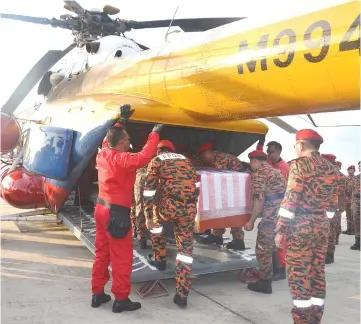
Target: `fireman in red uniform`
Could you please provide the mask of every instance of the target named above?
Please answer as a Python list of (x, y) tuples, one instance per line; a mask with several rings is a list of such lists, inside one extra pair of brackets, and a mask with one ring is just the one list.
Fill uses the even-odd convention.
[[(133, 311), (141, 308), (141, 303), (132, 302), (128, 297), (131, 289), (130, 280), (133, 258), (132, 235), (130, 217), (130, 209), (132, 202), (134, 183), (137, 169), (143, 167), (149, 163), (155, 154), (159, 140), (159, 133), (164, 125), (156, 125), (150, 134), (147, 142), (141, 152), (135, 154), (128, 152), (130, 145), (130, 137), (123, 126), (118, 124), (107, 131), (107, 140), (103, 142), (104, 146), (96, 158), (98, 171), (99, 193), (94, 215), (96, 224), (95, 257), (92, 273), (92, 290), (93, 294), (91, 306), (96, 307), (111, 300), (111, 296), (104, 293), (104, 287), (109, 279), (108, 266), (112, 264), (112, 286), (111, 290), (115, 297), (112, 309), (115, 313), (126, 311)], [(121, 121), (124, 125), (134, 111), (130, 109), (130, 105), (124, 105), (121, 109)]]

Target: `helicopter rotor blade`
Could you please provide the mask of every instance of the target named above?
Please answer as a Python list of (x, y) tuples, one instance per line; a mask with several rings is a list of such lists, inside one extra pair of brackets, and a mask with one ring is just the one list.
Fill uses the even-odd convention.
[(72, 44), (62, 51), (60, 50), (50, 50), (37, 62), (20, 83), (7, 101), (1, 109), (1, 112), (11, 115), (17, 108), (45, 73), (76, 46), (75, 44)]
[(65, 5), (67, 9), (71, 11), (80, 16), (84, 16), (86, 12), (86, 11), (77, 1), (69, 0), (64, 0)]
[(211, 29), (243, 19), (245, 17), (238, 17), (236, 18), (199, 18), (183, 19), (165, 20), (143, 21), (126, 21), (127, 26), (133, 29), (158, 28), (165, 27), (169, 27), (170, 25), (179, 27), (185, 32), (196, 32), (205, 31)]
[(20, 15), (12, 14), (0, 13), (0, 19), (7, 19), (20, 21), (33, 23), (38, 24), (49, 25), (51, 21), (50, 19), (42, 17), (36, 17)]
[(103, 6), (103, 12), (107, 14), (108, 15), (114, 15), (119, 13), (120, 11), (119, 9), (113, 6), (108, 5), (104, 5), (106, 6)]
[(287, 132), (292, 134), (296, 134), (298, 130), (293, 127), (292, 126), (281, 119), (277, 117), (270, 117), (266, 118), (266, 120), (274, 124)]
[(21, 15), (12, 14), (0, 13), (0, 19), (6, 19), (32, 23), (44, 25), (51, 25), (52, 27), (56, 27), (73, 30), (74, 29), (78, 29), (78, 23), (76, 19), (72, 19), (64, 20), (54, 18), (50, 19), (42, 17), (36, 17)]

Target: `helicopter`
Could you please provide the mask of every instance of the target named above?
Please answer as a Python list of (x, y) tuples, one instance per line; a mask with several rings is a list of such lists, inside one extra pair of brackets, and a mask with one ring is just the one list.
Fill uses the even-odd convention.
[[(17, 20), (71, 30), (74, 37), (73, 43), (63, 50), (50, 50), (31, 69), (1, 109), (1, 152), (3, 157), (0, 172), (1, 198), (14, 207), (24, 209), (45, 208), (61, 217), (65, 225), (94, 253), (95, 228), (93, 216), (94, 205), (86, 206), (84, 200), (96, 201), (97, 194), (95, 157), (109, 127), (117, 123), (120, 105), (129, 104), (136, 110), (126, 127), (131, 138), (134, 153), (141, 149), (154, 123), (165, 123), (161, 137), (172, 141), (180, 152), (185, 146), (190, 153), (196, 153), (199, 145), (212, 141), (216, 149), (238, 156), (256, 142), (264, 140), (268, 127), (256, 118), (266, 118), (291, 134), (297, 131), (285, 122), (279, 116), (305, 114), (317, 113), (360, 109), (360, 24), (359, 3), (355, 1), (285, 20), (266, 23), (256, 18), (214, 18), (132, 21), (110, 18), (119, 13), (119, 9), (107, 5), (101, 10), (86, 10), (75, 1), (64, 1), (66, 10), (72, 13), (51, 19), (1, 13), (1, 18)], [(238, 252), (215, 246), (202, 246), (195, 242), (193, 275), (256, 267), (255, 253), (244, 251)], [(165, 28), (176, 25), (186, 32), (201, 32), (196, 35), (186, 34), (175, 41), (167, 41), (159, 47), (149, 48), (125, 36), (130, 29)], [(172, 267), (161, 273), (146, 262), (144, 255), (150, 252), (134, 249), (132, 282), (174, 278), (174, 271)], [(37, 83), (37, 94), (44, 97), (44, 103), (35, 105), (22, 114), (13, 113)], [(75, 54), (68, 64), (59, 69), (55, 64), (72, 53)], [(175, 259), (176, 249), (170, 245), (167, 257)], [(232, 227), (227, 222), (220, 227)]]
[[(136, 135), (150, 130), (152, 122), (167, 124), (163, 136), (179, 144), (179, 133), (191, 151), (206, 141), (214, 142), (216, 148), (237, 155), (265, 136), (269, 128), (255, 118), (265, 118), (291, 133), (295, 133), (295, 129), (281, 120), (278, 116), (359, 109), (360, 95), (360, 37), (360, 15), (355, 1), (268, 25), (251, 18), (210, 18), (139, 21), (112, 19), (120, 10), (107, 4), (102, 10), (86, 10), (78, 2), (64, 0), (64, 6), (70, 13), (51, 19), (2, 13), (1, 18), (46, 25), (73, 31), (74, 41), (64, 50), (49, 50), (31, 69), (1, 109), (1, 152), (9, 155), (18, 147), (17, 157), (3, 171), (0, 178), (2, 198), (10, 204), (19, 208), (33, 208), (46, 205), (56, 214), (88, 167), (108, 129), (118, 118), (119, 107), (123, 104), (131, 104), (135, 111), (129, 126), (129, 134), (135, 139), (134, 150), (139, 150), (142, 144)], [(186, 35), (175, 42), (167, 42), (162, 46), (151, 49), (124, 36), (131, 29), (159, 28), (177, 26), (186, 32), (200, 31), (199, 35)], [(37, 93), (45, 98), (45, 103), (30, 110), (30, 120), (22, 131), (13, 113), (31, 90), (39, 82)], [(56, 63), (73, 50), (77, 52), (78, 62), (56, 71), (51, 70)]]

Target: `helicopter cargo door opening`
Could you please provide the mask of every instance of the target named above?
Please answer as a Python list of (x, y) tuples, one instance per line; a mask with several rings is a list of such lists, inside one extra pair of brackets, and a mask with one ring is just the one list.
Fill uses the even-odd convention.
[[(95, 164), (95, 154), (73, 192), (72, 201), (68, 201), (58, 214), (64, 223), (89, 250), (94, 253), (95, 232), (94, 209), (98, 194), (96, 162)], [(207, 142), (213, 142), (217, 150), (230, 153), (237, 156), (264, 136), (263, 134), (256, 134), (236, 132), (205, 130), (171, 126), (165, 126), (161, 134), (161, 138), (171, 140), (179, 151), (186, 151), (196, 153), (200, 144)], [(219, 245), (205, 245), (195, 242), (193, 256), (194, 260), (192, 274), (197, 275), (257, 267), (257, 263), (254, 250), (248, 249), (241, 251), (229, 250)], [(142, 282), (152, 280), (167, 279), (174, 278), (176, 250), (172, 225), (165, 224), (165, 235), (167, 239), (167, 269), (161, 272), (147, 263), (146, 256), (152, 252), (150, 237), (148, 237), (148, 248), (144, 250), (138, 249), (136, 241), (134, 241), (134, 256), (131, 282)], [(126, 127), (131, 139), (133, 150), (137, 152), (141, 150), (153, 126), (149, 124), (129, 122)]]

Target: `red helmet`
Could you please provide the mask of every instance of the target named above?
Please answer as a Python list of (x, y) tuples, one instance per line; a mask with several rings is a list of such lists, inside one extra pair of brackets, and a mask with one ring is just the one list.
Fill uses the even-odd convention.
[(200, 146), (198, 150), (200, 152), (198, 153), (202, 153), (208, 150), (212, 150), (214, 149), (214, 145), (211, 143), (204, 143), (204, 144)]
[(169, 149), (173, 152), (175, 152), (176, 151), (174, 146), (173, 143), (167, 140), (164, 140), (160, 141), (157, 147), (160, 148), (165, 147)]

